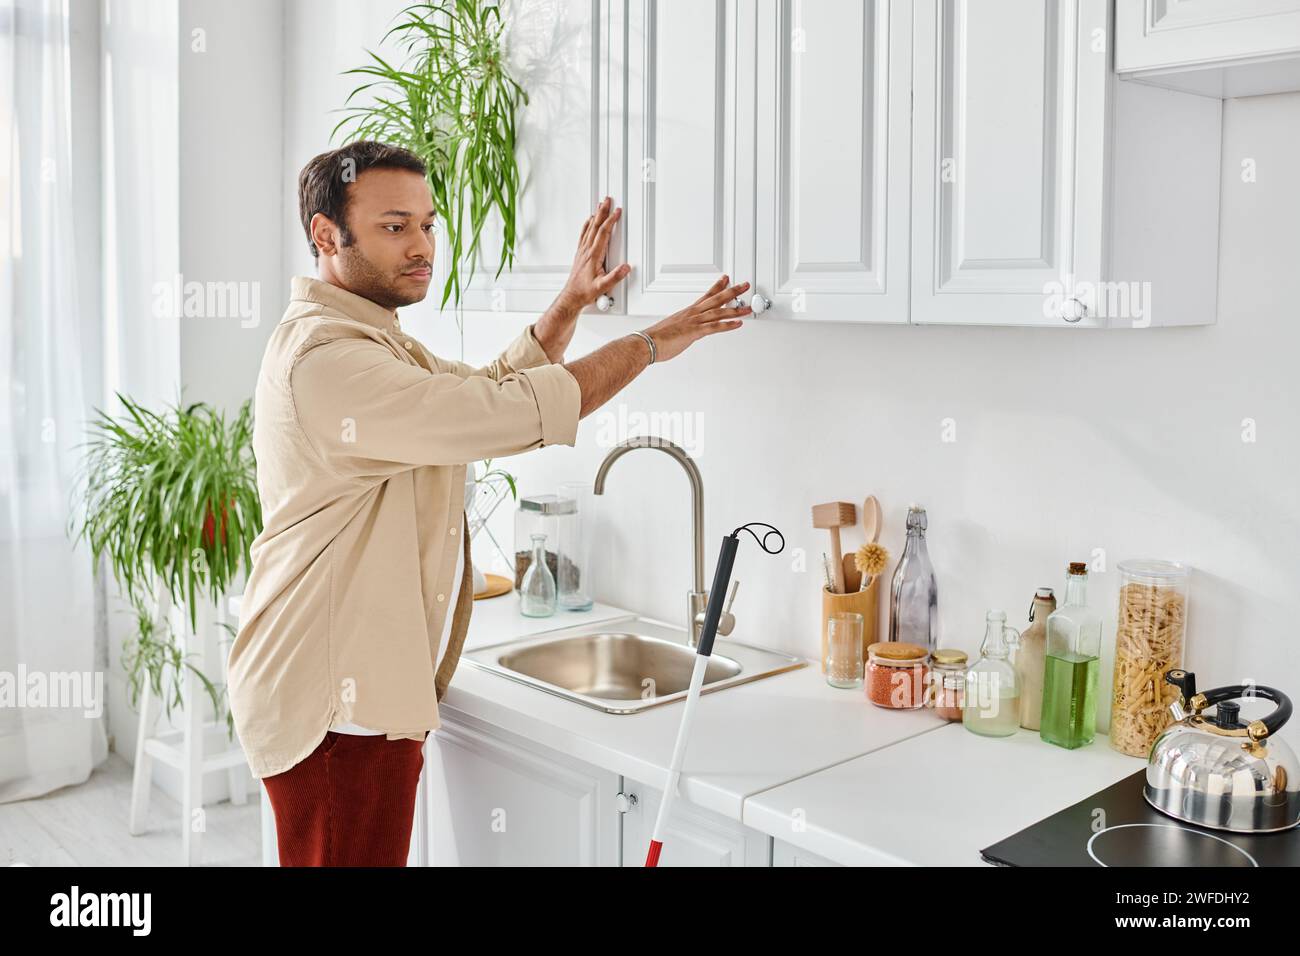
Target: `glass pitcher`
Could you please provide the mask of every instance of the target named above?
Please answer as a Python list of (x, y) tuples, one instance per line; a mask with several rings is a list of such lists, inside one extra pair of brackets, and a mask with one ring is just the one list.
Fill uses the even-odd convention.
[(557, 591), (555, 578), (548, 566), (546, 551), (546, 535), (538, 533), (531, 534), (532, 550), (530, 564), (521, 582), (520, 591), (521, 598), (520, 607), (521, 615), (532, 617), (546, 617), (555, 614), (557, 607)]
[(980, 649), (980, 657), (967, 673), (964, 692), (963, 723), (968, 730), (984, 736), (1001, 737), (1013, 735), (1019, 727), (1019, 703), (1020, 689), (1015, 668), (1011, 660), (1012, 650), (1019, 645), (1020, 633), (1006, 624), (1006, 613), (1000, 610), (990, 610), (986, 616), (986, 633)]

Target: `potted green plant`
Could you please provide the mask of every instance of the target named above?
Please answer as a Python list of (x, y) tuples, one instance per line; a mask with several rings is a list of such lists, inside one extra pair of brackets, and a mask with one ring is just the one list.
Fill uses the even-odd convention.
[[(520, 175), (516, 152), (517, 113), (528, 101), (526, 91), (509, 73), (504, 42), (506, 23), (496, 0), (431, 0), (403, 8), (381, 42), (396, 38), (405, 58), (397, 67), (369, 50), (370, 64), (345, 72), (372, 78), (349, 93), (342, 111), (346, 114), (331, 133), (348, 141), (372, 139), (404, 147), (423, 159), (436, 215), (446, 230), (448, 274), (439, 308), (452, 299), (463, 351), (462, 266), (469, 265), (465, 284), (474, 276), (482, 229), (495, 209), (502, 224), (502, 243), (495, 277), (514, 262)], [(482, 477), (469, 479), (466, 498), (472, 533), (481, 530), (502, 496), (495, 493), (495, 482), (504, 479), (513, 498), (517, 497), (514, 477), (484, 461)]]
[[(118, 393), (124, 413), (116, 418), (97, 408), (90, 429), (76, 491), (82, 506), (71, 509), (70, 529), (88, 542), (94, 561), (106, 558), (123, 596), (133, 605), (137, 628), (123, 655), (132, 706), (136, 708), (146, 679), (169, 713), (180, 702), (184, 668), (194, 671), (221, 716), (223, 691), (190, 660), (156, 605), (156, 588), (165, 589), (173, 602), (187, 608), (191, 627), (196, 627), (199, 600), (220, 601), (242, 571), (251, 566), (250, 547), (262, 526), (253, 451), (251, 402), (244, 402), (232, 420), (205, 403), (169, 406), (157, 413)], [(227, 727), (233, 736), (233, 721), (227, 710)]]
[(333, 135), (344, 134), (344, 141), (377, 140), (404, 147), (423, 159), (436, 214), (446, 230), (448, 275), (440, 307), (454, 297), (460, 327), (461, 269), (466, 263), (473, 278), (482, 229), (494, 209), (501, 217), (502, 243), (496, 277), (514, 260), (520, 175), (516, 154), (516, 115), (529, 97), (508, 70), (503, 40), (506, 24), (496, 0), (433, 0), (405, 7), (383, 39), (396, 38), (406, 57), (397, 67), (370, 50), (370, 64), (345, 72), (373, 78), (350, 92)]

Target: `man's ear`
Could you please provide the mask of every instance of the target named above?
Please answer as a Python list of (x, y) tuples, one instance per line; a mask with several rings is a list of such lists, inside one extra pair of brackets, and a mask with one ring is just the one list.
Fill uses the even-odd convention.
[(338, 230), (334, 222), (323, 213), (315, 213), (310, 222), (311, 237), (321, 255), (333, 256), (337, 254), (338, 240)]

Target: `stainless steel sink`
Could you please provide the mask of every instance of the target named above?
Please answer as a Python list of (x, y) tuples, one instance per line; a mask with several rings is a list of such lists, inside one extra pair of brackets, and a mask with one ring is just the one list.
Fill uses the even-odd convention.
[[(683, 643), (685, 635), (647, 621), (629, 621), (609, 625), (586, 633), (538, 636), (483, 648), (461, 656), (468, 663), (527, 685), (611, 714), (630, 714), (684, 698), (697, 654)], [(721, 639), (716, 645), (705, 675), (704, 694), (805, 666), (803, 659)]]

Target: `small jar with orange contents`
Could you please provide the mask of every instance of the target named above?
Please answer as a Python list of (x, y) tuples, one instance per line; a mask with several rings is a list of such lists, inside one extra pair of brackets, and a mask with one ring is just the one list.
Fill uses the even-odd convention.
[(963, 651), (951, 649), (936, 649), (932, 655), (930, 677), (932, 688), (928, 701), (938, 716), (950, 721), (961, 721), (963, 716), (965, 676), (968, 665), (968, 655)]
[(868, 648), (868, 658), (866, 666), (866, 696), (873, 704), (890, 709), (915, 709), (924, 705), (929, 671), (929, 656), (925, 647), (905, 642), (887, 641), (870, 644)]

